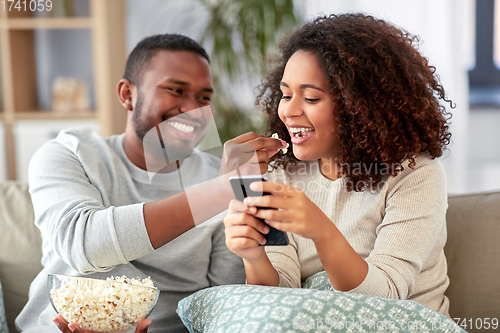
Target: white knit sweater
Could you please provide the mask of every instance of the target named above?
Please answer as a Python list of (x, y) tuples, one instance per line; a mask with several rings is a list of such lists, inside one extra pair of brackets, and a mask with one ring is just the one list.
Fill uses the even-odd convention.
[[(362, 283), (350, 292), (396, 299), (409, 299), (420, 303), (449, 317), (449, 302), (444, 292), (449, 284), (446, 259), (443, 250), (446, 240), (446, 228), (445, 215), (447, 207), (447, 199), (444, 169), (438, 160), (433, 160), (426, 156), (422, 156), (416, 159), (416, 166), (412, 169), (408, 167), (408, 162), (403, 163), (404, 170), (395, 177), (388, 177), (377, 192), (347, 192), (345, 177), (332, 182), (320, 173), (318, 162), (300, 162), (294, 166), (289, 166), (286, 172), (281, 168), (268, 173), (269, 180), (283, 183), (300, 189), (331, 219), (353, 248), (368, 264), (368, 274)], [(289, 234), (291, 244), (287, 246), (266, 246), (266, 252), (280, 276), (280, 286), (289, 287), (299, 287), (310, 276), (323, 270), (314, 243), (310, 240), (297, 235)]]

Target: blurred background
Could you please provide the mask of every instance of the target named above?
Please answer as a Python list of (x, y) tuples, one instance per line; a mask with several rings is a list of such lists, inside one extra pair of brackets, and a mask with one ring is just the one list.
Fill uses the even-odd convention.
[(449, 194), (495, 190), (500, 189), (500, 109), (500, 0), (191, 0), (12, 0), (0, 3), (0, 181), (9, 180), (27, 181), (27, 169), (31, 156), (43, 143), (56, 136), (59, 130), (72, 126), (87, 125), (96, 127), (105, 135), (123, 133), (127, 113), (118, 103), (115, 88), (123, 73), (126, 56), (141, 39), (152, 34), (181, 33), (199, 41), (211, 55), (216, 91), (213, 107), (219, 135), (223, 141), (250, 130), (262, 132), (264, 118), (254, 105), (255, 89), (266, 70), (265, 55), (274, 53), (279, 40), (299, 24), (323, 14), (353, 12), (364, 12), (386, 20), (420, 37), (419, 49), (436, 69), (449, 97), (456, 105), (452, 112), (452, 143), (442, 160), (447, 172)]

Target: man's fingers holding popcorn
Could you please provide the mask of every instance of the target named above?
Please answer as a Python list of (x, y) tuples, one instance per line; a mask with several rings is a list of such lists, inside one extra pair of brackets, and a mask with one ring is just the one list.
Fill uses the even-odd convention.
[(54, 317), (53, 321), (57, 326), (60, 330), (61, 332), (66, 333), (85, 333), (87, 332), (83, 330), (73, 323), (68, 324), (64, 318), (60, 315)]
[[(88, 333), (88, 332), (82, 329), (77, 325), (74, 323), (70, 323), (68, 324), (64, 318), (60, 315), (57, 315), (53, 320), (54, 322), (61, 331), (61, 332), (66, 333)], [(151, 319), (145, 319), (140, 322), (135, 331), (135, 333), (147, 333), (147, 329), (148, 329), (152, 322)]]
[[(287, 142), (278, 139), (266, 137), (255, 133), (246, 133), (236, 138), (228, 141), (224, 145), (224, 156), (226, 171), (227, 173), (237, 168), (241, 168), (246, 164), (259, 164), (258, 168), (260, 169), (260, 173), (265, 173), (267, 170), (267, 162), (270, 157), (277, 153), (278, 150), (287, 147)], [(256, 174), (259, 170), (253, 170), (245, 174)]]
[(148, 329), (152, 322), (152, 320), (150, 319), (144, 319), (144, 320), (140, 322), (135, 331), (135, 333), (146, 333)]

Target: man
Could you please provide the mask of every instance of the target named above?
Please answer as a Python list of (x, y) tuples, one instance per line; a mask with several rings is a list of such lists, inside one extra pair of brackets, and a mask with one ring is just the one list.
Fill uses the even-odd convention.
[[(213, 93), (213, 88), (208, 56), (203, 48), (191, 39), (178, 35), (157, 35), (145, 39), (136, 46), (128, 58), (124, 78), (118, 84), (118, 97), (128, 113), (125, 134), (105, 138), (90, 129), (71, 129), (61, 132), (57, 138), (44, 145), (32, 159), (29, 173), (30, 187), (35, 213), (36, 224), (41, 230), (43, 241), (43, 269), (31, 285), (29, 301), (15, 322), (22, 332), (51, 332), (68, 331), (68, 326), (57, 318), (52, 322), (56, 314), (49, 303), (46, 281), (48, 274), (84, 275), (96, 278), (125, 275), (130, 278), (150, 276), (161, 292), (159, 301), (151, 315), (152, 324), (148, 332), (186, 332), (175, 311), (179, 300), (200, 289), (221, 284), (244, 283), (244, 271), (241, 261), (226, 248), (222, 223), (212, 223), (194, 227), (209, 218), (225, 210), (232, 195), (227, 177), (236, 171), (225, 168), (231, 164), (229, 160), (220, 167), (218, 159), (209, 154), (195, 151), (188, 156), (194, 145), (203, 135), (208, 122), (206, 111)], [(231, 144), (244, 144), (256, 152), (257, 170), (263, 174), (267, 168), (267, 158), (284, 146), (279, 140), (263, 137), (254, 133), (247, 133), (231, 140)], [(157, 160), (166, 157), (163, 167), (152, 179), (147, 167), (152, 155)], [(151, 150), (145, 138), (156, 131), (165, 134), (159, 136), (159, 148)], [(180, 152), (181, 159), (166, 158), (168, 149)], [(190, 189), (188, 196), (181, 185), (186, 182), (190, 184), (203, 183)], [(190, 204), (197, 204), (197, 216), (194, 218)]]

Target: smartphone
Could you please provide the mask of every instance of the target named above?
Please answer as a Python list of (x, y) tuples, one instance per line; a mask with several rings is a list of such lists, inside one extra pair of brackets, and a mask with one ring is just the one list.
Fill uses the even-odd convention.
[[(258, 192), (250, 190), (250, 184), (254, 182), (258, 182), (267, 181), (265, 177), (261, 175), (244, 175), (242, 176), (233, 176), (229, 179), (234, 193), (237, 200), (242, 201), (249, 196), (259, 196), (268, 195), (271, 193), (265, 192)], [(270, 230), (268, 234), (264, 235), (267, 241), (265, 246), (282, 246), (289, 245), (289, 239), (287, 233), (274, 228), (269, 226)], [(265, 208), (259, 208), (262, 209), (267, 209)], [(263, 221), (262, 219), (259, 220)]]

